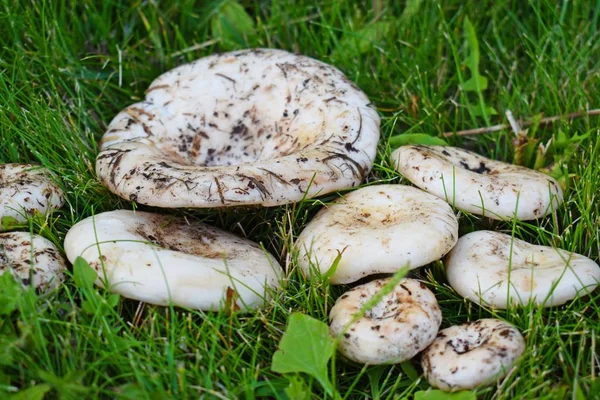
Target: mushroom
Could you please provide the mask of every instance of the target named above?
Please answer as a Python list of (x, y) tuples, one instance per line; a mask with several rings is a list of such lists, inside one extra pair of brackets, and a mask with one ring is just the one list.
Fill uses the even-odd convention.
[[(36, 212), (44, 213), (50, 210), (60, 208), (64, 202), (64, 196), (62, 191), (51, 179), (49, 175), (49, 171), (41, 167), (29, 164), (4, 164), (0, 166), (0, 220), (6, 217), (14, 218), (19, 224), (27, 221), (26, 214), (32, 214)], [(0, 222), (0, 230), (2, 230), (2, 225)]]
[(63, 281), (66, 268), (64, 260), (56, 246), (46, 238), (26, 232), (12, 232), (8, 233), (0, 233), (0, 274), (10, 271), (14, 278), (25, 287), (33, 286), (37, 293), (49, 292), (57, 287)]
[(462, 210), (500, 220), (515, 218), (522, 220), (530, 220), (539, 218), (552, 212), (562, 203), (563, 197), (562, 190), (554, 179), (544, 174), (527, 168), (489, 159), (472, 152), (454, 147), (442, 146), (424, 146), (412, 145), (399, 147), (392, 155), (396, 170), (418, 187), (444, 200)]
[(84, 258), (98, 273), (97, 284), (125, 297), (158, 305), (174, 305), (193, 309), (216, 310), (223, 306), (246, 309), (262, 306), (273, 290), (279, 288), (281, 283), (281, 268), (275, 259), (257, 244), (229, 233), (201, 223), (188, 223), (185, 219), (137, 211), (117, 210), (96, 215), (80, 221), (69, 230), (64, 245), (68, 259), (73, 263), (78, 256)]
[(95, 163), (98, 177), (111, 191), (124, 198), (144, 204), (162, 207), (215, 207), (249, 205), (275, 206), (299, 201), (304, 198), (352, 187), (360, 183), (372, 167), (379, 135), (379, 116), (364, 93), (335, 68), (314, 59), (274, 49), (255, 49), (213, 55), (176, 68), (158, 77), (147, 90), (145, 100), (127, 107), (113, 119), (101, 141), (101, 150)]
[(482, 319), (475, 322), (470, 322), (441, 330), (435, 340), (422, 354), (421, 360), (424, 376), (432, 386), (447, 391), (459, 391), (485, 385), (505, 376), (525, 350), (525, 342), (520, 332), (514, 327), (506, 322), (495, 319)]
[(458, 222), (451, 208), (443, 201), (419, 189), (402, 185), (375, 185), (362, 188), (347, 194), (323, 208), (303, 230), (296, 241), (296, 247), (299, 251), (298, 264), (305, 273), (311, 274), (317, 271), (324, 273), (331, 268), (339, 254), (341, 254), (337, 268), (329, 280), (334, 284), (342, 284), (356, 281), (366, 276), (379, 273), (392, 273), (407, 265), (412, 269), (425, 265), (442, 257), (455, 245), (458, 237)]
[(339, 350), (342, 355), (355, 362), (367, 364), (382, 364), (399, 363), (412, 358), (430, 344), (436, 337), (442, 316), (434, 294), (422, 283), (416, 280), (404, 278), (390, 293), (386, 295), (372, 308), (366, 311), (365, 315), (354, 322), (355, 316), (367, 301), (379, 292), (390, 279), (378, 279), (354, 288), (339, 297), (329, 314), (330, 334), (335, 337), (340, 336)]
[(534, 245), (502, 233), (489, 231), (476, 231), (461, 237), (456, 245), (447, 256), (446, 267), (448, 281), (456, 292), (476, 303), (487, 306), (504, 309), (511, 305), (524, 305), (530, 302), (547, 307), (559, 305), (571, 300), (581, 294), (591, 293), (600, 283), (600, 267), (593, 261), (585, 256), (550, 247)]

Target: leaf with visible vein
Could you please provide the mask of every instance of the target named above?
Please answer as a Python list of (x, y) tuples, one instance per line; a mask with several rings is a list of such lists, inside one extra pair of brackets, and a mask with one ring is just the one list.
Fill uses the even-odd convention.
[(280, 373), (287, 373), (302, 372), (310, 375), (319, 381), (327, 393), (331, 395), (333, 391), (333, 387), (328, 377), (327, 368), (328, 362), (335, 350), (334, 340), (330, 337), (327, 324), (301, 313), (293, 313), (290, 318), (288, 326), (273, 357), (272, 364), (272, 371)]

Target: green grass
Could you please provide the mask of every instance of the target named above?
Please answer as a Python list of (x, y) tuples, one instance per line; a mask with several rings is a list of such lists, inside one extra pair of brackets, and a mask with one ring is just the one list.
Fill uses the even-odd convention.
[[(464, 19), (468, 16), (479, 38), (481, 73), (490, 81), (481, 98), (501, 115), (488, 117), (491, 124), (505, 122), (504, 111), (510, 109), (515, 116), (554, 115), (600, 106), (600, 1), (423, 1), (417, 14), (400, 18), (405, 6), (393, 1), (247, 1), (243, 3), (255, 23), (245, 37), (214, 38), (210, 20), (219, 14), (215, 2), (176, 1), (0, 1), (0, 6), (0, 162), (37, 162), (53, 170), (68, 196), (66, 205), (48, 218), (32, 218), (29, 228), (61, 246), (69, 226), (94, 213), (135, 206), (109, 193), (95, 178), (94, 163), (98, 140), (116, 112), (141, 98), (152, 79), (168, 69), (215, 52), (252, 45), (297, 51), (337, 66), (365, 91), (382, 115), (381, 152), (368, 182), (403, 182), (387, 163), (387, 137), (404, 132), (439, 135), (443, 132), (485, 126), (485, 119), (470, 112), (467, 103), (479, 104), (480, 96), (458, 89), (470, 74), (462, 65), (469, 51), (463, 32)], [(196, 217), (262, 243), (287, 269), (286, 289), (266, 308), (253, 314), (233, 315), (156, 307), (122, 299), (116, 308), (88, 315), (80, 308), (85, 292), (69, 278), (55, 297), (43, 298), (27, 297), (16, 312), (0, 320), (0, 391), (2, 395), (39, 384), (51, 386), (48, 398), (243, 398), (274, 397), (290, 384), (288, 378), (270, 371), (271, 360), (291, 312), (301, 311), (325, 322), (331, 305), (345, 289), (302, 278), (289, 251), (294, 239), (321, 204), (337, 198), (333, 193), (320, 199), (272, 209), (208, 210), (159, 210)], [(462, 299), (447, 286), (442, 261), (413, 272), (436, 291), (444, 316), (443, 326), (494, 315), (515, 324), (524, 334), (528, 347), (522, 361), (506, 380), (476, 392), (483, 398), (592, 398), (599, 395), (600, 291), (557, 308), (541, 309), (531, 306), (503, 311), (487, 310)], [(535, 132), (543, 144), (558, 136), (590, 135), (575, 147), (551, 146), (542, 166), (555, 168), (567, 186), (565, 205), (554, 214), (535, 222), (503, 223), (460, 214), (461, 234), (478, 229), (501, 230), (535, 243), (562, 247), (585, 255), (598, 262), (600, 255), (600, 146), (597, 117), (560, 122)], [(362, 367), (336, 360), (336, 388), (343, 398), (394, 399), (428, 387), (424, 381), (414, 381), (407, 366)], [(494, 158), (511, 162), (514, 156), (512, 131), (450, 139), (449, 144), (473, 149)], [(378, 34), (363, 52), (352, 38), (364, 26), (378, 20), (389, 21), (394, 30)], [(306, 378), (316, 398), (324, 396), (317, 382)]]

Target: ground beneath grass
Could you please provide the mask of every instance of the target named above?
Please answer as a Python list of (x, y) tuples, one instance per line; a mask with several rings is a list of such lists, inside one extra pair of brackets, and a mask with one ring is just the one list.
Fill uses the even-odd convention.
[[(600, 2), (539, 0), (498, 2), (462, 1), (380, 1), (244, 1), (244, 13), (232, 3), (183, 1), (0, 1), (0, 162), (37, 162), (49, 168), (60, 178), (68, 203), (49, 218), (33, 217), (25, 228), (45, 236), (61, 247), (65, 234), (74, 223), (95, 213), (136, 206), (109, 193), (95, 178), (94, 163), (98, 141), (113, 116), (123, 107), (141, 99), (150, 82), (167, 69), (216, 52), (256, 46), (279, 48), (305, 54), (336, 66), (368, 94), (382, 116), (382, 137), (379, 156), (368, 182), (400, 183), (404, 181), (390, 167), (388, 137), (403, 133), (423, 133), (441, 137), (443, 133), (507, 122), (503, 112), (510, 109), (517, 118), (536, 118), (595, 108), (600, 106)], [(271, 361), (291, 312), (299, 311), (326, 322), (329, 308), (346, 287), (332, 287), (320, 280), (306, 281), (296, 268), (290, 244), (318, 209), (339, 195), (331, 194), (320, 199), (272, 209), (198, 210), (159, 210), (214, 224), (262, 243), (286, 267), (286, 289), (265, 309), (254, 314), (207, 313), (155, 307), (123, 299), (115, 306), (96, 307), (90, 314), (83, 309), (88, 293), (70, 278), (53, 298), (1, 293), (4, 305), (17, 298), (17, 311), (3, 315), (0, 325), (0, 390), (3, 398), (27, 387), (47, 398), (285, 398), (283, 390), (298, 379), (271, 372)], [(592, 398), (599, 395), (600, 292), (548, 310), (531, 306), (495, 312), (461, 299), (447, 286), (442, 261), (412, 273), (436, 292), (444, 317), (444, 326), (489, 316), (505, 319), (519, 328), (527, 340), (527, 351), (518, 367), (496, 385), (476, 391), (483, 398)], [(496, 159), (524, 164), (554, 174), (565, 188), (565, 206), (539, 221), (504, 223), (460, 213), (461, 234), (482, 228), (502, 231), (537, 244), (558, 246), (600, 260), (600, 145), (598, 139), (599, 117), (585, 117), (528, 130), (528, 136), (516, 142), (512, 130), (446, 139), (449, 144), (472, 149)], [(335, 386), (342, 398), (396, 399), (427, 388), (417, 363), (364, 368), (336, 359)], [(303, 375), (301, 379), (317, 399), (324, 396), (318, 383)], [(465, 83), (480, 73), (488, 83), (472, 91)], [(467, 17), (474, 28), (471, 35), (464, 35)]]

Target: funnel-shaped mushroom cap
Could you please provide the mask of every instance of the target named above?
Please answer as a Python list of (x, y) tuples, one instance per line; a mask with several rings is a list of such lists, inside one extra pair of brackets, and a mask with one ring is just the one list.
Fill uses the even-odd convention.
[(64, 247), (70, 261), (74, 262), (77, 257), (83, 257), (98, 273), (96, 284), (103, 286), (108, 283), (109, 289), (126, 297), (159, 305), (172, 305), (205, 310), (215, 310), (226, 303), (235, 302), (236, 307), (244, 309), (262, 306), (272, 290), (280, 286), (281, 268), (273, 257), (253, 242), (201, 223), (189, 223), (183, 219), (142, 212), (120, 210), (100, 214), (86, 219), (73, 226), (66, 236)]
[(257, 204), (271, 206), (296, 202), (304, 198), (352, 187), (360, 183), (372, 167), (379, 135), (379, 117), (364, 93), (335, 68), (311, 58), (273, 49), (257, 49), (240, 51), (210, 56), (176, 68), (158, 77), (149, 87), (144, 101), (127, 107), (114, 118), (101, 142), (101, 151), (96, 160), (97, 175), (109, 189), (120, 196), (144, 204), (163, 207), (215, 207)]
[(505, 376), (525, 350), (525, 342), (520, 332), (510, 324), (496, 319), (483, 319), (447, 328), (439, 332), (437, 338), (422, 354), (421, 358), (424, 375), (432, 386), (447, 391), (457, 391), (469, 389), (488, 384)]
[(482, 305), (503, 309), (511, 305), (523, 305), (531, 301), (538, 305), (548, 307), (562, 304), (580, 295), (591, 293), (597, 286), (600, 281), (600, 267), (592, 260), (581, 255), (550, 247), (534, 245), (502, 233), (489, 231), (476, 231), (461, 237), (457, 244), (447, 256), (446, 266), (449, 283), (460, 295)]
[(305, 273), (313, 273), (316, 267), (324, 274), (331, 268), (338, 254), (342, 253), (337, 269), (331, 278), (333, 284), (350, 283), (369, 275), (380, 273), (392, 273), (408, 265), (410, 269), (419, 267), (439, 259), (453, 247), (458, 237), (458, 222), (451, 208), (443, 201), (417, 188), (400, 185), (375, 185), (362, 188), (345, 195), (333, 203), (324, 207), (304, 229), (299, 236), (296, 243), (299, 253), (298, 263)]
[[(13, 218), (19, 222), (26, 222), (25, 215), (37, 212), (44, 213), (53, 209), (60, 208), (64, 202), (62, 190), (52, 181), (49, 175), (49, 171), (41, 167), (29, 164), (4, 164), (0, 166), (0, 219), (4, 217), (9, 217)], [(0, 223), (0, 231), (3, 227)]]
[(365, 313), (363, 317), (350, 324), (366, 302), (370, 300), (388, 283), (388, 279), (379, 279), (353, 288), (339, 298), (329, 314), (331, 336), (336, 337), (341, 334), (339, 345), (339, 350), (345, 357), (356, 362), (367, 364), (379, 364), (400, 363), (413, 357), (431, 343), (435, 338), (442, 319), (442, 315), (434, 295), (423, 283), (413, 279), (403, 279), (390, 294), (383, 297), (381, 301)]
[(66, 268), (64, 260), (56, 246), (46, 238), (26, 232), (11, 232), (7, 233), (0, 233), (0, 275), (9, 270), (16, 280), (26, 287), (32, 285), (37, 292), (45, 292), (56, 288), (63, 280)]
[(553, 211), (562, 203), (563, 195), (558, 183), (552, 178), (542, 173), (526, 168), (489, 159), (472, 152), (458, 148), (442, 146), (403, 146), (392, 152), (392, 158), (398, 171), (415, 185), (444, 200), (457, 208), (498, 220), (510, 219), (514, 217), (520, 220), (529, 220), (539, 218)]

